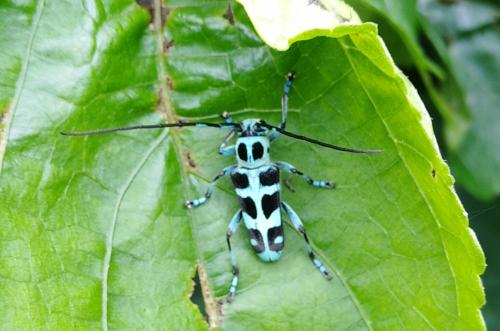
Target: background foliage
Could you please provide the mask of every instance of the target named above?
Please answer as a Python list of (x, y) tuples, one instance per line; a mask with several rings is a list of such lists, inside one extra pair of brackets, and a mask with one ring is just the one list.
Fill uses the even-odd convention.
[[(78, 5), (49, 1), (2, 3), (0, 42), (8, 52), (0, 52), (0, 101), (9, 135), (0, 183), (2, 226), (1, 294), (2, 324), (9, 327), (138, 328), (146, 324), (153, 328), (174, 324), (180, 328), (206, 328), (198, 309), (188, 301), (197, 257), (203, 262), (200, 277), (208, 280), (215, 296), (224, 296), (230, 276), (223, 232), (236, 204), (227, 183), (222, 185), (210, 205), (191, 214), (182, 208), (182, 200), (203, 192), (207, 180), (225, 163), (209, 154), (223, 134), (188, 130), (107, 136), (95, 139), (63, 140), (56, 136), (61, 129), (84, 129), (174, 120), (177, 116), (214, 119), (224, 109), (240, 116), (263, 116), (276, 122), (279, 118), (279, 98), (284, 75), (292, 66), (300, 75), (292, 93), (291, 129), (341, 144), (365, 147), (374, 143), (387, 151), (383, 160), (326, 154), (321, 150), (288, 141), (280, 142), (274, 157), (289, 160), (311, 173), (340, 179), (335, 195), (316, 191), (298, 182), (299, 193), (283, 192), (303, 217), (320, 253), (337, 275), (332, 287), (316, 274), (304, 255), (302, 242), (289, 230), (286, 256), (278, 265), (261, 265), (249, 250), (241, 230), (236, 239), (236, 249), (245, 273), (235, 305), (224, 306), (224, 328), (235, 329), (246, 325), (263, 328), (299, 327), (305, 322), (326, 328), (337, 327), (382, 329), (401, 324), (425, 327), (481, 327), (476, 310), (483, 300), (475, 276), (482, 271), (481, 254), (470, 238), (458, 203), (447, 187), (451, 184), (448, 170), (434, 150), (434, 144), (418, 114), (422, 110), (407, 83), (384, 57), (372, 26), (338, 32), (334, 37), (298, 43), (288, 53), (279, 53), (261, 44), (241, 6), (223, 1), (200, 6), (188, 1), (170, 1), (167, 9), (158, 2), (122, 3), (85, 1)], [(486, 177), (498, 168), (495, 147), (495, 99), (495, 60), (496, 17), (488, 14), (470, 26), (451, 26), (435, 3), (421, 2), (423, 16), (416, 11), (416, 3), (361, 1), (352, 4), (364, 17), (379, 21), (395, 57), (421, 87), (442, 120), (445, 144), (460, 183), (482, 200), (498, 196), (498, 183)], [(454, 58), (453, 44), (484, 42), (471, 37), (493, 29), (485, 48), (458, 47)], [(479, 174), (472, 168), (478, 148), (485, 161)], [(208, 299), (208, 314), (218, 315), (219, 306)], [(317, 305), (333, 307), (324, 314), (308, 308)], [(335, 216), (320, 206), (341, 205)], [(478, 4), (474, 9), (487, 14), (492, 5)], [(451, 30), (453, 38), (447, 45), (441, 37)], [(480, 83), (470, 84), (468, 67)], [(279, 285), (279, 297), (268, 296)], [(374, 110), (379, 116), (366, 125)], [(401, 119), (394, 110), (405, 110)], [(374, 60), (371, 65), (360, 54)], [(389, 204), (398, 208), (379, 208)]]
[(433, 123), (440, 145), (456, 179), (458, 192), (470, 216), (471, 223), (485, 252), (488, 266), (483, 279), (487, 295), (487, 303), (483, 310), (489, 330), (500, 330), (500, 282), (500, 257), (497, 239), (500, 235), (500, 208), (498, 172), (500, 168), (500, 114), (499, 109), (500, 95), (500, 8), (497, 1), (465, 0), (454, 1), (422, 0), (397, 1), (349, 0), (363, 19), (375, 21), (395, 60), (416, 86), (433, 118)]

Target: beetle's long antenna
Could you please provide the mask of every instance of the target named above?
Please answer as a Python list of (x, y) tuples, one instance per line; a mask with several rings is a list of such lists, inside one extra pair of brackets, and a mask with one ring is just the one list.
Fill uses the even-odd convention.
[(68, 132), (61, 132), (62, 135), (69, 136), (85, 136), (92, 135), (103, 134), (120, 131), (124, 131), (146, 129), (166, 128), (173, 127), (185, 127), (189, 126), (202, 127), (211, 127), (225, 129), (234, 129), (235, 127), (239, 127), (239, 123), (220, 123), (198, 122), (184, 122), (180, 121), (175, 123), (155, 124), (151, 125), (140, 125), (127, 127), (111, 128), (103, 129), (92, 131)]
[(305, 141), (328, 148), (344, 152), (363, 154), (375, 154), (382, 153), (384, 150), (375, 150), (357, 149), (353, 149), (334, 145), (304, 136), (300, 135), (284, 130), (279, 127), (268, 124), (262, 120), (259, 124), (262, 126), (275, 130), (282, 134), (290, 137), (296, 139)]

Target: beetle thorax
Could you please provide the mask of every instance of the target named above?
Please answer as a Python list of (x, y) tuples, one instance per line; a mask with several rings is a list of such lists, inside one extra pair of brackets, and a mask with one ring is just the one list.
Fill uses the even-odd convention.
[(238, 166), (248, 168), (256, 168), (266, 164), (270, 164), (270, 158), (269, 153), (270, 149), (270, 145), (268, 137), (264, 136), (252, 136), (248, 137), (238, 137), (236, 144), (236, 155), (238, 163)]

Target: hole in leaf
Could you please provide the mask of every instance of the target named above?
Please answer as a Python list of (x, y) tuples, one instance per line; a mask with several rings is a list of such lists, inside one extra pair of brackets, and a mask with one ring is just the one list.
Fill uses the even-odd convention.
[(153, 22), (154, 14), (154, 8), (153, 0), (136, 0), (136, 3), (141, 7), (147, 9), (150, 15), (150, 20), (151, 24)]
[(153, 6), (153, 0), (136, 0), (136, 2), (139, 6), (148, 8), (152, 8)]
[(197, 306), (200, 311), (200, 312), (207, 323), (209, 322), (209, 320), (208, 315), (206, 311), (204, 299), (203, 297), (201, 284), (199, 275), (198, 268), (197, 269), (195, 275), (193, 278), (194, 286), (193, 291), (190, 298), (193, 303)]
[[(138, 5), (148, 10), (151, 18), (151, 24), (154, 20), (155, 14), (155, 10), (154, 1), (152, 0), (135, 0)], [(162, 3), (161, 4), (161, 26), (164, 26), (166, 20), (169, 13), (169, 9)]]

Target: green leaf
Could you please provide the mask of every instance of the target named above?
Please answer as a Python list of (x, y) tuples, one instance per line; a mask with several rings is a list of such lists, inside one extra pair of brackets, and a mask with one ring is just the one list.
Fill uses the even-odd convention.
[[(33, 2), (29, 8), (3, 3), (0, 36), (2, 50), (12, 48), (19, 61), (2, 68), (0, 86), (11, 86), (5, 103), (11, 105), (7, 144), (0, 180), (0, 214), (4, 220), (0, 233), (0, 324), (7, 329), (176, 329), (204, 329), (209, 328), (189, 298), (197, 264), (211, 324), (227, 330), (313, 329), (484, 329), (479, 311), (485, 300), (478, 276), (484, 270), (484, 258), (452, 187), (452, 176), (439, 154), (427, 113), (415, 90), (394, 65), (372, 24), (345, 26), (321, 32), (326, 36), (294, 43), (286, 53), (273, 50), (259, 39), (242, 7), (235, 3), (171, 1), (165, 29), (161, 31), (162, 11), (157, 0), (148, 11), (131, 2), (107, 1), (98, 3)], [(225, 234), (229, 220), (239, 207), (229, 181), (222, 182), (207, 204), (190, 212), (182, 203), (205, 192), (209, 179), (234, 160), (218, 156), (217, 149), (225, 133), (214, 129), (178, 129), (121, 133), (88, 137), (61, 137), (59, 131), (87, 130), (182, 118), (216, 120), (222, 111), (232, 112), (237, 120), (256, 116), (272, 123), (279, 123), (281, 94), (286, 73), (292, 69), (298, 74), (290, 95), (289, 130), (348, 147), (385, 149), (383, 155), (345, 155), (281, 136), (273, 145), (273, 159), (288, 161), (314, 178), (336, 180), (336, 190), (315, 189), (294, 178), (295, 194), (283, 187), (282, 196), (300, 215), (317, 252), (335, 276), (331, 282), (324, 280), (308, 259), (303, 239), (287, 226), (285, 252), (279, 263), (262, 263), (252, 251), (242, 226), (231, 241), (240, 266), (240, 282), (235, 303), (218, 306), (215, 299), (226, 295), (231, 277)], [(6, 37), (19, 29), (28, 40), (23, 43)], [(11, 19), (27, 22), (24, 26), (3, 24)], [(291, 40), (311, 37), (306, 30)]]

